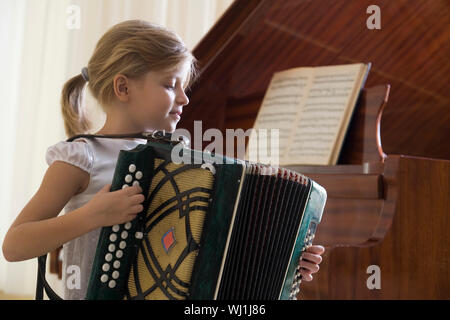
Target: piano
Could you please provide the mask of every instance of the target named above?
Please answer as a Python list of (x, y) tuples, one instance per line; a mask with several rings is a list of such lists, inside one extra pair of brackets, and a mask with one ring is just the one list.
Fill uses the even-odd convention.
[[(366, 24), (369, 15), (366, 11), (373, 1), (303, 0), (239, 0), (234, 2), (193, 50), (199, 62), (200, 77), (188, 92), (190, 103), (184, 109), (178, 128), (186, 128), (193, 135), (193, 122), (201, 119), (203, 132), (210, 128), (244, 130), (252, 127), (273, 73), (285, 69), (303, 66), (316, 66), (371, 62), (372, 66), (366, 84), (359, 97), (337, 164), (330, 166), (290, 166), (295, 170), (309, 176), (327, 189), (328, 199), (322, 221), (318, 228), (315, 243), (326, 247), (321, 268), (312, 281), (302, 283), (298, 299), (450, 299), (450, 188), (450, 76), (450, 3), (445, 0), (377, 0), (381, 16), (381, 29), (367, 29)], [(373, 275), (378, 277), (378, 285), (372, 285)], [(210, 143), (204, 141), (203, 148)]]
[[(370, 0), (351, 1), (329, 0), (236, 0), (192, 51), (199, 61), (201, 77), (188, 91), (190, 102), (185, 108), (178, 127), (189, 130), (192, 138), (194, 121), (201, 120), (203, 132), (210, 128), (244, 130), (252, 127), (273, 73), (287, 68), (371, 62), (372, 66), (365, 87), (361, 93), (336, 166), (290, 166), (295, 170), (309, 176), (327, 189), (328, 199), (323, 218), (316, 234), (315, 244), (325, 245), (326, 250), (319, 271), (311, 282), (302, 282), (298, 299), (450, 299), (450, 293), (450, 149), (450, 3), (446, 0), (377, 0), (381, 18), (381, 29), (367, 29), (368, 7), (374, 3)], [(50, 270), (61, 277), (61, 263), (58, 250), (51, 253)], [(378, 276), (379, 284), (373, 287), (372, 276)]]

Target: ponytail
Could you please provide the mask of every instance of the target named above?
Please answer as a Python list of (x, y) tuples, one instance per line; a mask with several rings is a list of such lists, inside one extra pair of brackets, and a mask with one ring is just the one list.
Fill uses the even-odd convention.
[(78, 134), (87, 133), (91, 128), (91, 123), (87, 117), (85, 108), (84, 95), (86, 81), (81, 74), (68, 80), (63, 87), (61, 98), (61, 109), (64, 122), (65, 132), (68, 138)]

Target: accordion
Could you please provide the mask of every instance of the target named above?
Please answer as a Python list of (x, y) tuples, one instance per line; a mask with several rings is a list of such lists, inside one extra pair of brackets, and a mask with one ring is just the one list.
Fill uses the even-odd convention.
[[(112, 191), (139, 183), (145, 197), (143, 204), (144, 209), (134, 220), (124, 224), (102, 228), (93, 263), (86, 299), (177, 299), (227, 299), (296, 299), (301, 279), (298, 265), (302, 251), (311, 244), (322, 215), (326, 200), (326, 192), (320, 185), (299, 173), (286, 169), (255, 163), (191, 149), (185, 145), (163, 138), (150, 140), (132, 150), (120, 150), (111, 187)], [(180, 163), (173, 161), (174, 153), (186, 160)]]

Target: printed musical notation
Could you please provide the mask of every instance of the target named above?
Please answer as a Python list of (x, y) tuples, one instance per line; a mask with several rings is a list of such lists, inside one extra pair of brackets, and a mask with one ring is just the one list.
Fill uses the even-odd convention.
[[(279, 128), (279, 145), (280, 165), (293, 164), (315, 164), (328, 165), (337, 160), (337, 155), (360, 89), (364, 78), (368, 71), (367, 64), (352, 64), (348, 65), (295, 68), (275, 73), (270, 84), (255, 122), (254, 129), (263, 128), (268, 129)], [(249, 144), (249, 149), (253, 151), (257, 148), (254, 144)]]
[(287, 148), (287, 143), (298, 112), (298, 106), (306, 93), (304, 89), (305, 89), (308, 83), (308, 77), (302, 76), (284, 76), (276, 77), (275, 75), (269, 87), (257, 118), (258, 128), (268, 129), (275, 128), (279, 129), (279, 154), (283, 154)]
[(334, 74), (315, 75), (312, 80), (308, 95), (302, 110), (301, 116), (297, 119), (295, 133), (291, 143), (288, 158), (300, 158), (309, 163), (315, 163), (318, 161), (327, 161), (333, 148), (338, 130), (339, 131), (349, 99), (353, 89), (352, 85), (354, 82), (357, 71)]

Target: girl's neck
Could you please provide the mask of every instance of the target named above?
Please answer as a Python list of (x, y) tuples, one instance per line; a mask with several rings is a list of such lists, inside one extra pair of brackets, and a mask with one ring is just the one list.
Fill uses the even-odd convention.
[[(136, 125), (131, 121), (129, 121), (128, 115), (120, 113), (120, 108), (116, 107), (114, 108), (110, 107), (111, 113), (107, 115), (106, 120), (103, 126), (100, 130), (95, 133), (98, 134), (110, 135), (123, 134), (129, 134), (141, 132), (143, 130), (136, 129)], [(135, 140), (135, 138), (122, 138), (128, 140)]]
[[(133, 129), (129, 129), (128, 126), (111, 126), (111, 124), (109, 124), (109, 126), (107, 121), (104, 126), (98, 131), (94, 134), (110, 135), (125, 134), (131, 134), (140, 132), (140, 130)], [(124, 138), (122, 139), (129, 140), (134, 140), (137, 138)]]

